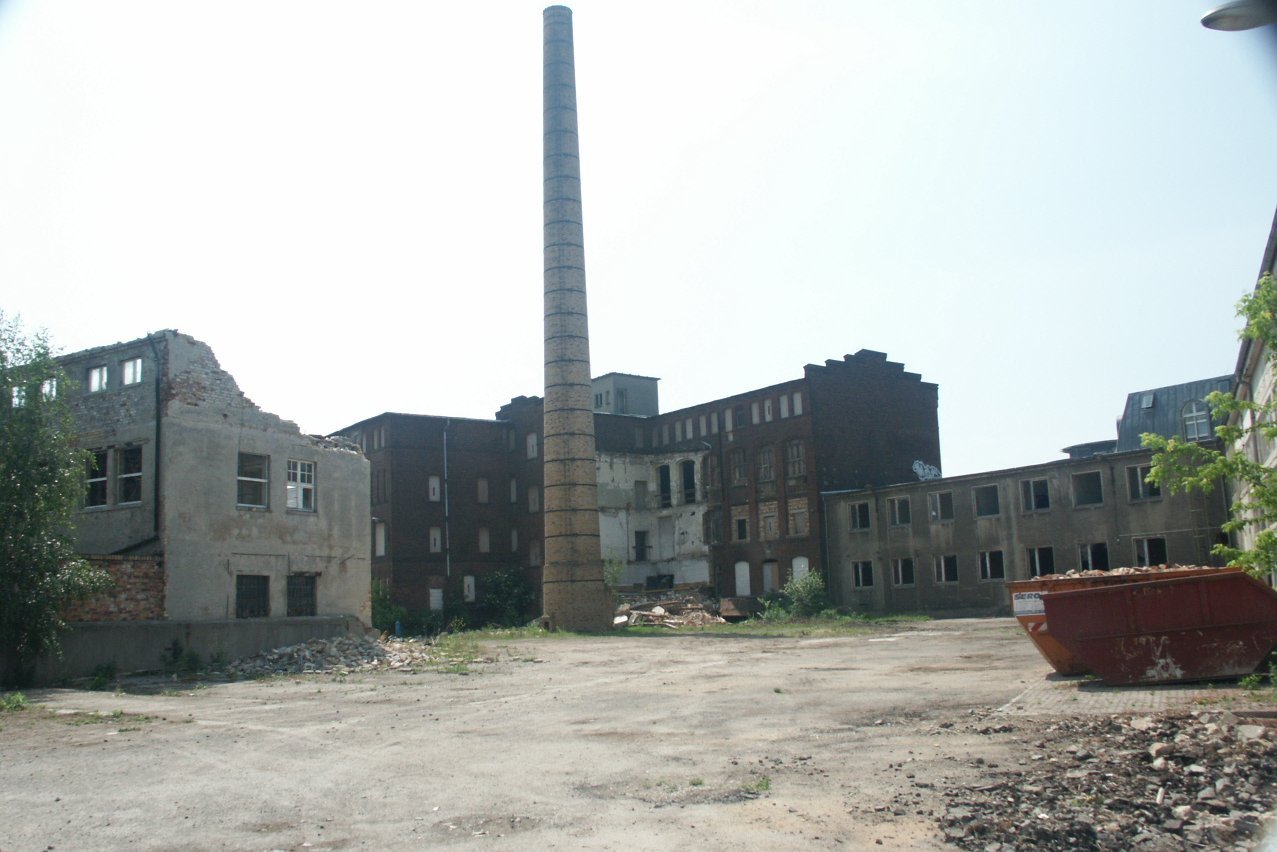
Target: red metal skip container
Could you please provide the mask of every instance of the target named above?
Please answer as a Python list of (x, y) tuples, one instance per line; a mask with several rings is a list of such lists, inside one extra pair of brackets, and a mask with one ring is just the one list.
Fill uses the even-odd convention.
[(1165, 579), (1150, 579), (1145, 575), (1142, 582), (1047, 593), (1041, 598), (1055, 640), (1079, 662), (1110, 685), (1149, 684), (1236, 677), (1254, 672), (1277, 645), (1277, 591), (1239, 570)]

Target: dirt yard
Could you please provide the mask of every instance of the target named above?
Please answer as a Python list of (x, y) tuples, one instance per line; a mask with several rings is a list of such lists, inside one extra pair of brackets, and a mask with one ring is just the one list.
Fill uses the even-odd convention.
[(1099, 692), (1075, 680), (1057, 680), (1011, 619), (922, 622), (827, 638), (764, 638), (673, 633), (648, 637), (561, 638), (491, 643), (469, 674), (380, 672), (286, 677), (202, 686), (176, 682), (115, 692), (48, 690), (29, 692), (30, 708), (0, 716), (0, 850), (357, 848), (628, 849), (945, 848), (944, 817), (958, 791), (986, 791), (1006, 771), (1055, 754), (1042, 734), (1056, 719), (1233, 704), (1242, 696), (1235, 688)]

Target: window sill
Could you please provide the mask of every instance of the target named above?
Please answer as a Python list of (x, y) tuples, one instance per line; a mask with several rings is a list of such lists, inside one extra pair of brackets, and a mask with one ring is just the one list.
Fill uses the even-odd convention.
[(269, 506), (262, 506), (242, 504), (236, 504), (236, 508), (239, 510), (254, 512), (269, 512), (270, 510)]
[(1075, 505), (1073, 508), (1076, 510), (1085, 510), (1102, 509), (1105, 504), (1103, 503), (1094, 503), (1090, 504)]
[(286, 508), (286, 514), (292, 516), (306, 516), (317, 517), (317, 510), (311, 509), (310, 510), (304, 509)]

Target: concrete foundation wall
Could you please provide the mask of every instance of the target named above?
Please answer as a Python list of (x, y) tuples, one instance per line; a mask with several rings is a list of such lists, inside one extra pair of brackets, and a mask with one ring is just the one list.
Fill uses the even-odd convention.
[(161, 670), (176, 649), (179, 656), (188, 652), (195, 652), (204, 663), (217, 654), (227, 660), (250, 656), (268, 650), (304, 642), (311, 639), (364, 634), (365, 629), (358, 617), (347, 615), (309, 618), (250, 619), (195, 622), (155, 621), (78, 624), (61, 637), (62, 656), (41, 658), (36, 667), (36, 684), (54, 684), (67, 679), (91, 676), (99, 666), (113, 665), (118, 673)]

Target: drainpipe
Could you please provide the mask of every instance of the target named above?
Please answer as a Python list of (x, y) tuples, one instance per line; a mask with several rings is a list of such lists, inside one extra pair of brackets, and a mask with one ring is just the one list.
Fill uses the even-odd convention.
[[(161, 493), (160, 482), (162, 466), (161, 461), (162, 388), (162, 376), (164, 371), (155, 340), (155, 334), (150, 334), (147, 339), (155, 361), (155, 410), (153, 466), (153, 535), (158, 538), (161, 531)], [(161, 540), (161, 548), (165, 548), (165, 543)]]
[(450, 418), (445, 418), (442, 443), (443, 449), (443, 497), (445, 517), (444, 530), (444, 549), (445, 555), (446, 577), (451, 578), (450, 525), (449, 490), (448, 461), (448, 451), (447, 446)]

